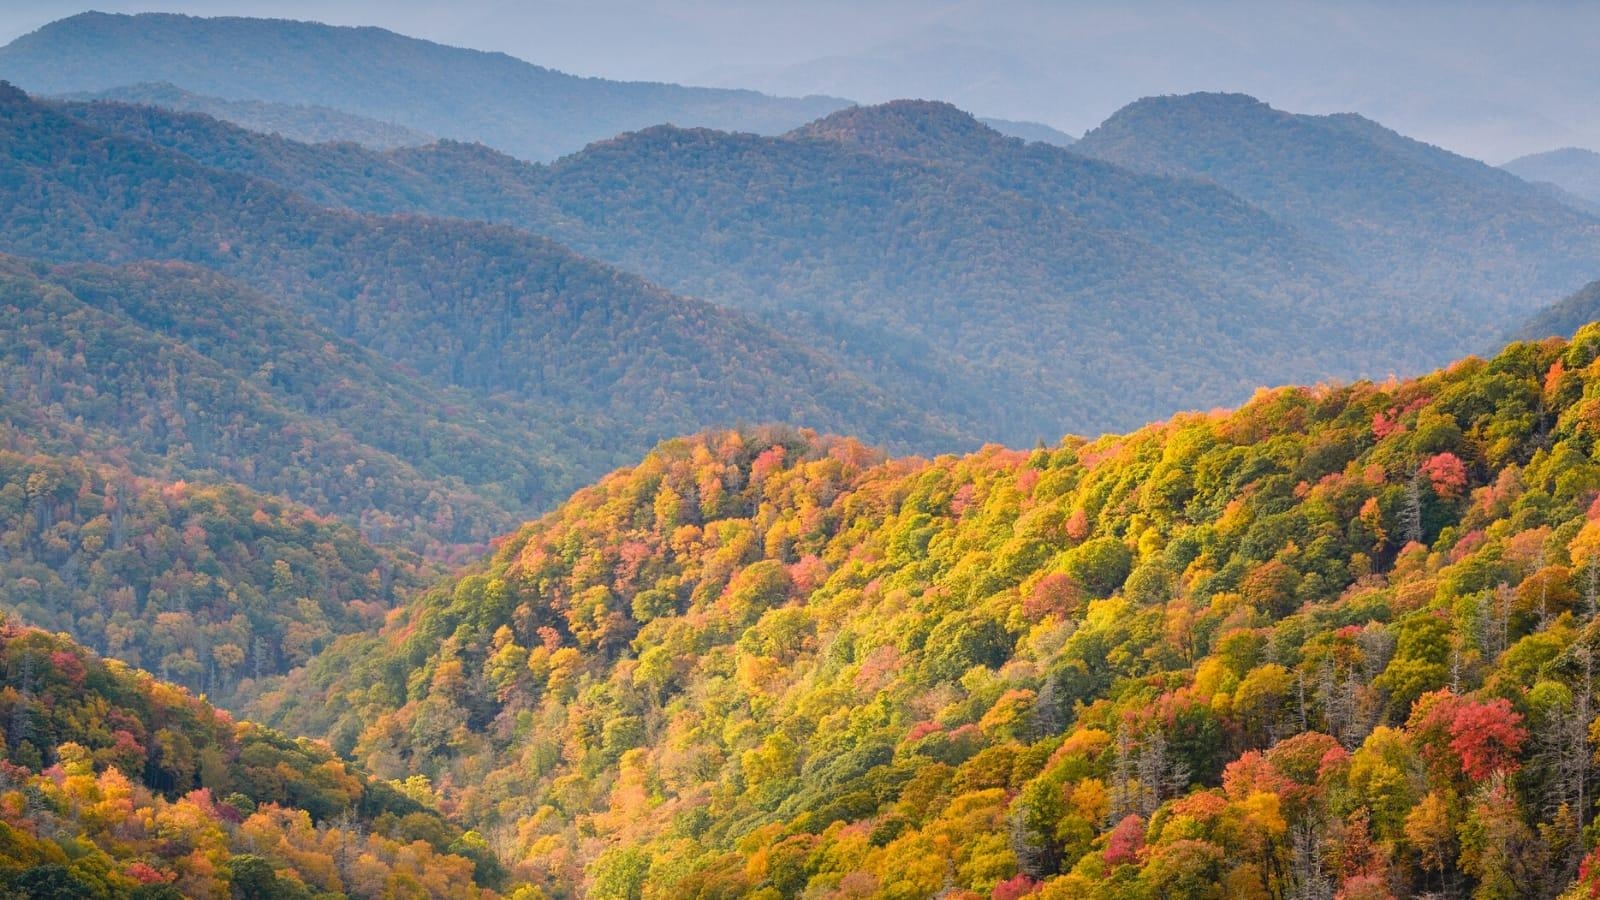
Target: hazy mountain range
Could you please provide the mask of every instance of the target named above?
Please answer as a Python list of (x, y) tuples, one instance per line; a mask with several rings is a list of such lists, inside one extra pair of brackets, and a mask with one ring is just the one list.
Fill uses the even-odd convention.
[[(602, 143), (546, 169), (458, 143), (382, 155), (352, 147), (316, 148), (126, 107), (78, 105), (67, 110), (101, 126), (167, 145), (203, 163), (273, 180), (316, 201), (380, 213), (415, 212), (497, 221), (532, 229), (679, 291), (750, 311), (828, 353), (898, 397), (915, 397), (919, 385), (940, 384), (938, 411), (968, 433), (1009, 435), (1020, 442), (1063, 428), (1122, 427), (1167, 407), (1169, 387), (1135, 362), (1153, 352), (1193, 371), (1180, 390), (1190, 404), (1224, 403), (1287, 368), (1305, 378), (1405, 370), (1474, 349), (1588, 277), (1583, 255), (1595, 244), (1596, 222), (1505, 174), (1353, 120), (1333, 129), (1243, 99), (1202, 96), (1172, 99), (1157, 115), (1130, 107), (1153, 148), (1181, 118), (1213, 115), (1217, 156), (1271, 121), (1305, 122), (1304, 134), (1268, 151), (1288, 197), (1319, 190), (1317, 170), (1298, 160), (1333, 153), (1360, 159), (1368, 181), (1331, 200), (1257, 209), (1276, 190), (1246, 183), (1213, 185), (1097, 164), (1058, 148), (1010, 141), (956, 110), (937, 104), (901, 104), (845, 111), (776, 139), (658, 128)], [(1095, 292), (1123, 304), (1144, 297), (1153, 326), (1123, 337)], [(1427, 257), (1479, 253), (1503, 268), (1468, 279)], [(1542, 241), (1506, 241), (1500, 219), (1544, 230)], [(1104, 153), (1111, 129), (1131, 127), (1119, 117), (1082, 151)], [(1086, 329), (1112, 343), (1085, 346), (1069, 337)], [(1412, 242), (1402, 259), (1386, 233)], [(1018, 300), (1057, 312), (1023, 315)], [(1432, 191), (1375, 211), (1372, 203)], [(1476, 312), (1445, 328), (1465, 303)], [(1066, 364), (1039, 369), (1045, 354)]]
[(1511, 336), (1519, 340), (1531, 340), (1571, 334), (1589, 322), (1600, 321), (1600, 278), (1545, 309), (1515, 330)]
[[(1355, 265), (1358, 271), (1400, 290), (1449, 301), (1461, 323), (1504, 321), (1586, 282), (1600, 250), (1600, 217), (1574, 210), (1503, 171), (1410, 139), (1356, 115), (1306, 116), (1277, 110), (1246, 96), (1217, 94), (1147, 99), (1130, 105), (1087, 134), (1074, 150), (1139, 170), (1203, 177), (1260, 206)], [(1498, 249), (1483, 253), (1486, 240)]]
[(99, 91), (143, 83), (167, 83), (198, 94), (236, 100), (328, 107), (444, 137), (481, 141), (524, 159), (550, 159), (622, 131), (664, 122), (770, 133), (783, 131), (847, 103), (833, 98), (779, 99), (748, 91), (689, 88), (660, 83), (623, 83), (576, 77), (497, 54), (447, 47), (373, 28), (337, 28), (314, 23), (151, 14), (128, 16), (86, 13), (58, 21), (0, 48), (0, 75), (28, 91), (50, 94)]
[[(86, 14), (0, 47), (0, 106), (0, 723), (0, 895), (474, 898), (874, 897), (1575, 896), (1600, 892), (1592, 641), (1599, 602), (1600, 219), (1584, 196), (1587, 156), (1568, 150), (1493, 168), (1350, 113), (1307, 116), (1235, 92), (1155, 96), (1126, 105), (1078, 139), (1030, 121), (981, 119), (948, 102), (899, 99), (872, 105), (589, 78), (374, 30), (261, 20)], [(1005, 58), (953, 53), (960, 76), (982, 82)]]
[(274, 134), (305, 143), (352, 142), (379, 149), (429, 144), (438, 140), (435, 136), (401, 126), (325, 107), (254, 100), (234, 100), (196, 94), (167, 83), (146, 83), (109, 88), (105, 90), (66, 94), (65, 99), (117, 101), (206, 114), (256, 132)]

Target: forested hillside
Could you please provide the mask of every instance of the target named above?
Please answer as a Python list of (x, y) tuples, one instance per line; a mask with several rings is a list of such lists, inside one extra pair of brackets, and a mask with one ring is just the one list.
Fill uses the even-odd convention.
[(576, 77), (504, 55), (446, 46), (375, 28), (353, 28), (274, 19), (209, 18), (153, 13), (130, 16), (91, 12), (60, 19), (0, 49), (0, 76), (32, 92), (47, 94), (101, 91), (140, 83), (165, 82), (194, 93), (233, 100), (320, 106), (458, 140), (479, 141), (523, 159), (549, 160), (618, 133), (664, 122), (775, 134), (849, 104), (831, 97), (777, 98), (755, 92)]
[(1241, 200), (1213, 186), (1138, 174), (1050, 147), (1006, 138), (946, 104), (898, 103), (837, 114), (778, 140), (662, 127), (597, 145), (549, 168), (527, 165), (480, 147), (449, 143), (382, 154), (355, 147), (313, 147), (251, 133), (201, 118), (114, 104), (66, 105), (62, 111), (99, 129), (162, 145), (203, 164), (270, 180), (318, 202), (374, 212), (410, 211), (505, 222), (544, 233), (688, 293), (745, 309), (822, 349), (885, 390), (924, 404), (969, 432), (1022, 443), (1072, 430), (1127, 427), (1175, 408), (1233, 401), (1264, 381), (1422, 367), (1460, 348), (1439, 304), (1401, 303), (1351, 276), (1322, 251)]
[(259, 710), (283, 725), (322, 733), (384, 776), (425, 775), (516, 869), (559, 896), (1223, 897), (1554, 896), (1579, 880), (1592, 891), (1587, 834), (1596, 800), (1594, 644), (1600, 580), (1600, 468), (1595, 459), (1600, 326), (1409, 381), (1266, 390), (1238, 411), (1187, 415), (1128, 434), (1021, 452), (991, 447), (967, 457), (887, 460), (851, 441), (795, 432), (720, 432), (669, 443), (506, 540), (487, 564), (424, 595), (379, 637), (344, 639)]
[[(795, 340), (732, 311), (677, 296), (538, 237), (504, 227), (412, 217), (382, 218), (328, 210), (274, 185), (205, 167), (172, 151), (97, 131), (9, 90), (0, 102), (10, 176), (0, 183), (0, 202), (23, 213), (0, 219), (0, 250), (59, 260), (175, 259), (221, 272), (258, 292), (244, 306), (261, 306), (264, 294), (339, 345), (353, 342), (411, 378), (447, 392), (442, 404), (421, 393), (404, 399), (454, 415), (448, 392), (463, 392), (486, 420), (482, 428), (457, 434), (398, 430), (403, 419), (369, 422), (362, 426), (414, 444), (427, 457), (441, 439), (484, 445), (507, 431), (534, 435), (520, 447), (525, 459), (456, 473), (469, 482), (508, 481), (519, 512), (559, 497), (544, 490), (568, 470), (590, 477), (665, 436), (717, 422), (793, 421), (864, 434), (897, 446), (950, 447), (962, 440), (934, 416), (884, 392)], [(450, 452), (454, 464), (483, 455)]]
[(1290, 223), (1362, 272), (1403, 293), (1449, 304), (1458, 316), (1455, 326), (1467, 339), (1487, 343), (1533, 311), (1532, 302), (1541, 297), (1562, 296), (1600, 274), (1600, 217), (1574, 209), (1509, 173), (1404, 137), (1358, 115), (1307, 116), (1277, 110), (1251, 97), (1234, 94), (1195, 94), (1144, 99), (1125, 107), (1074, 145), (1072, 151), (1141, 170), (1204, 177)]
[(9, 896), (32, 898), (137, 898), (166, 900), (189, 897), (309, 898), (313, 896), (470, 898), (495, 896), (488, 888), (501, 886), (501, 869), (476, 835), (463, 833), (418, 799), (360, 773), (315, 744), (240, 722), (179, 690), (41, 631), (3, 624), (0, 628), (0, 723), (0, 888)]

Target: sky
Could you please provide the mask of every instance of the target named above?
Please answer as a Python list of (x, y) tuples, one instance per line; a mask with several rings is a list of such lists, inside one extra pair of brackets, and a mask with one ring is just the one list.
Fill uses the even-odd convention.
[(449, 4), (409, 0), (98, 0), (88, 5), (59, 0), (0, 0), (0, 44), (55, 19), (91, 8), (111, 12), (157, 11), (311, 19), (332, 24), (373, 25), (458, 46), (501, 51), (574, 74), (758, 89), (785, 95), (823, 93), (868, 103), (909, 96), (948, 100), (979, 115), (1037, 121), (1079, 135), (1139, 96), (1200, 90), (1242, 91), (1297, 113), (1360, 112), (1404, 133), (1492, 163), (1565, 145), (1600, 149), (1600, 3), (1593, 0), (1344, 0), (1214, 0), (1204, 3), (1169, 0), (689, 0), (453, 0)]

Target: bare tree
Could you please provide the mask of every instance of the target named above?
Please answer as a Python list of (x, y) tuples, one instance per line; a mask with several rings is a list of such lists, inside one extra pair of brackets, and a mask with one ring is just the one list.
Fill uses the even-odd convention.
[(1291, 826), (1290, 834), (1291, 848), (1291, 876), (1288, 900), (1333, 900), (1335, 893), (1335, 881), (1325, 868), (1322, 835), (1323, 825), (1314, 817), (1309, 816)]
[(1420, 466), (1412, 475), (1406, 485), (1403, 503), (1399, 519), (1403, 543), (1420, 542), (1422, 538), (1421, 491), (1421, 471)]
[(1551, 822), (1542, 828), (1553, 849), (1560, 849), (1552, 863), (1561, 869), (1566, 881), (1576, 876), (1578, 864), (1584, 852), (1583, 829), (1589, 824), (1594, 803), (1595, 760), (1589, 729), (1595, 717), (1593, 623), (1565, 652), (1557, 662), (1571, 693), (1571, 703), (1549, 712), (1534, 733), (1535, 757), (1548, 776), (1543, 804)]

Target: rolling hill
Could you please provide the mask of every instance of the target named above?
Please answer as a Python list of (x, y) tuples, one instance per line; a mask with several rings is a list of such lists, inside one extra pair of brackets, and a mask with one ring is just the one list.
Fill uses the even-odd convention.
[(1600, 218), (1573, 209), (1509, 173), (1404, 137), (1358, 115), (1306, 116), (1280, 111), (1245, 95), (1197, 94), (1143, 99), (1124, 108), (1073, 146), (1072, 151), (1145, 171), (1206, 178), (1290, 223), (1361, 273), (1416, 301), (1453, 308), (1463, 337), (1485, 344), (1533, 311), (1532, 298), (1563, 295), (1600, 274)]
[(482, 142), (520, 158), (545, 161), (578, 150), (591, 141), (663, 122), (767, 133), (781, 132), (849, 103), (833, 98), (781, 99), (749, 91), (684, 87), (670, 84), (618, 82), (568, 75), (500, 54), (449, 47), (375, 28), (351, 28), (271, 19), (203, 18), (168, 14), (115, 15), (90, 12), (59, 20), (0, 48), (0, 77), (40, 95), (91, 92), (154, 82), (169, 83), (189, 92), (228, 99), (325, 107), (444, 137)]
[(0, 610), (7, 618), (63, 634), (95, 652), (147, 670), (231, 709), (245, 696), (303, 663), (338, 636), (373, 630), (392, 607), (439, 571), (407, 553), (368, 544), (355, 529), (298, 505), (234, 485), (156, 480), (80, 457), (0, 451), (0, 579)]

